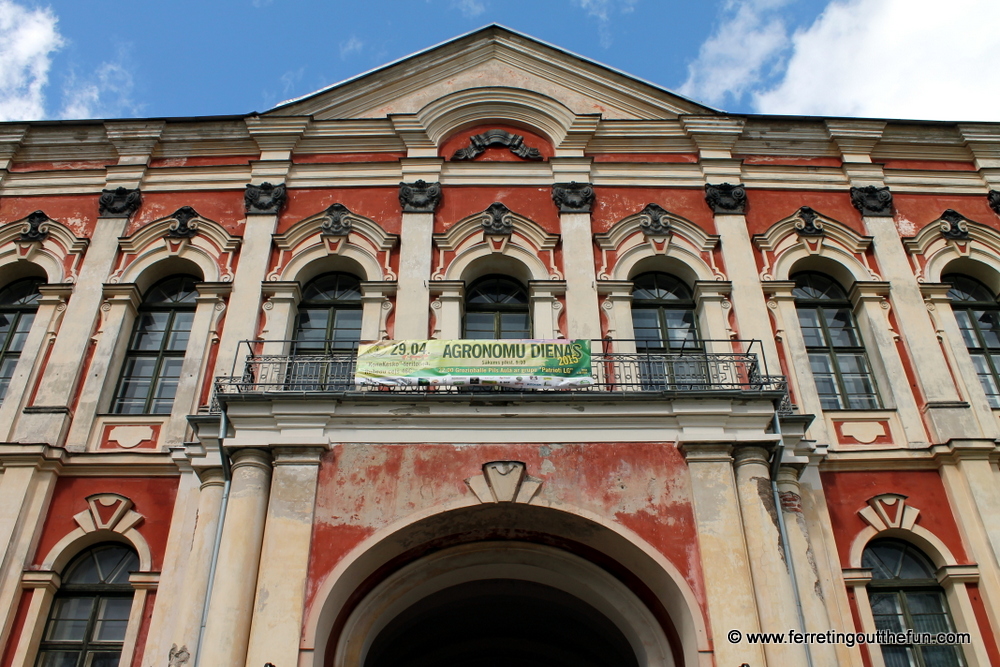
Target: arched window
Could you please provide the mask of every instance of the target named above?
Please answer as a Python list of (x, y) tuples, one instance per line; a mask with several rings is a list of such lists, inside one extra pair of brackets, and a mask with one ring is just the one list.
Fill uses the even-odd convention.
[(819, 273), (807, 272), (791, 276), (796, 285), (793, 291), (800, 325), (822, 408), (826, 410), (857, 409), (877, 409), (881, 406), (862, 339), (852, 312), (852, 305), (842, 287), (830, 278)]
[(672, 351), (701, 349), (696, 321), (695, 304), (692, 292), (684, 282), (668, 274), (649, 271), (633, 279), (632, 314), (637, 351)]
[(304, 288), (297, 319), (294, 349), (294, 354), (327, 354), (337, 351), (350, 351), (355, 349), (360, 339), (362, 319), (361, 287), (360, 280), (353, 275), (342, 273), (326, 273), (312, 280)]
[(195, 287), (197, 279), (191, 276), (183, 275), (168, 278), (154, 285), (147, 293), (140, 307), (119, 383), (112, 406), (112, 412), (118, 414), (170, 414), (176, 391), (185, 352), (188, 346), (198, 293)]
[(117, 667), (121, 655), (132, 604), (134, 590), (129, 583), (129, 572), (137, 569), (139, 561), (135, 552), (129, 548), (118, 544), (103, 544), (89, 549), (73, 560), (62, 575), (61, 585), (54, 599), (39, 650), (37, 667)]
[(0, 401), (5, 396), (36, 313), (40, 296), (38, 288), (44, 281), (38, 278), (25, 278), (12, 283), (0, 291)]
[(489, 275), (478, 280), (469, 287), (465, 302), (465, 316), (464, 339), (524, 339), (531, 338), (531, 326), (529, 314), (529, 300), (526, 290), (517, 282), (502, 275)]
[(954, 274), (942, 276), (942, 282), (951, 283), (952, 287), (949, 294), (956, 319), (978, 375), (991, 407), (1000, 409), (1000, 305), (991, 291), (986, 285), (970, 277)]
[[(877, 629), (903, 633), (909, 629), (919, 632), (954, 632), (955, 628), (947, 607), (943, 590), (934, 576), (935, 569), (929, 559), (919, 550), (908, 543), (893, 539), (879, 539), (870, 543), (863, 552), (862, 567), (872, 569), (872, 579), (868, 586), (869, 600)], [(959, 647), (955, 645), (916, 644), (910, 645), (881, 645), (882, 653), (887, 667), (960, 667), (965, 664)]]

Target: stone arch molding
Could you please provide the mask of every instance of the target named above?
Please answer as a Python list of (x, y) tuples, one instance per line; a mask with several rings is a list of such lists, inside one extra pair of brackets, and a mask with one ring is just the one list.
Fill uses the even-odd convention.
[(190, 207), (183, 207), (170, 216), (156, 220), (145, 225), (130, 236), (119, 240), (121, 252), (118, 266), (111, 276), (109, 283), (137, 283), (142, 275), (159, 263), (174, 258), (186, 260), (198, 266), (204, 282), (229, 282), (233, 280), (235, 254), (240, 245), (240, 239), (231, 235), (218, 223), (203, 217)]
[[(498, 201), (484, 211), (473, 214), (455, 223), (446, 232), (432, 236), (437, 252), (436, 266), (432, 274), (432, 280), (464, 280), (469, 267), (481, 260), (498, 255), (512, 259), (525, 266), (530, 280), (563, 280), (563, 276), (555, 264), (555, 249), (560, 237), (549, 233), (532, 220), (507, 208)], [(494, 222), (501, 223), (491, 228), (487, 226)], [(508, 231), (497, 231), (502, 227)]]
[(774, 223), (765, 233), (753, 236), (754, 245), (760, 250), (764, 261), (760, 279), (764, 281), (787, 280), (794, 267), (803, 261), (819, 258), (837, 263), (850, 273), (854, 281), (878, 281), (882, 280), (869, 261), (867, 251), (871, 246), (872, 238), (860, 235), (842, 223), (808, 207), (802, 207), (792, 215)]
[(865, 507), (858, 511), (858, 515), (869, 525), (857, 535), (851, 545), (849, 559), (851, 568), (861, 568), (863, 551), (870, 542), (878, 537), (896, 537), (912, 543), (926, 553), (938, 568), (958, 564), (951, 551), (943, 541), (932, 532), (917, 524), (920, 510), (907, 503), (907, 496), (893, 493), (885, 493), (870, 498)]
[(66, 535), (50, 549), (43, 559), (42, 570), (61, 571), (77, 553), (89, 546), (105, 541), (113, 541), (126, 543), (132, 546), (138, 554), (140, 571), (147, 572), (152, 571), (152, 553), (146, 541), (136, 528), (144, 521), (144, 516), (133, 509), (134, 504), (128, 497), (114, 493), (92, 494), (86, 497), (87, 508), (73, 516), (78, 527)]
[(0, 227), (0, 275), (8, 267), (18, 262), (27, 262), (35, 264), (44, 271), (47, 283), (75, 283), (80, 265), (89, 242), (83, 238), (79, 238), (67, 227), (61, 223), (50, 218), (43, 211), (36, 211), (22, 219), (14, 221)]
[(714, 250), (719, 242), (719, 236), (708, 234), (696, 224), (655, 204), (651, 203), (642, 210), (617, 222), (606, 233), (595, 235), (595, 240), (601, 252), (601, 266), (598, 272), (598, 280), (630, 280), (634, 275), (637, 265), (645, 260), (660, 258), (668, 262), (678, 262), (694, 275), (683, 276), (691, 281), (726, 281), (726, 276), (716, 264)]
[[(970, 259), (990, 267), (995, 273), (1000, 274), (1000, 233), (990, 227), (968, 219), (953, 211), (945, 211), (942, 215), (924, 227), (914, 236), (903, 240), (904, 246), (910, 254), (915, 274), (918, 282), (938, 283), (951, 262), (958, 259)], [(948, 233), (954, 228), (960, 233)]]
[(274, 242), (279, 252), (277, 264), (267, 277), (267, 281), (298, 281), (303, 274), (303, 268), (315, 262), (337, 257), (348, 259), (362, 268), (364, 281), (396, 281), (396, 275), (390, 265), (390, 252), (398, 242), (398, 236), (386, 232), (373, 220), (352, 212), (341, 204), (335, 203), (327, 208), (296, 223), (286, 233), (274, 236)]

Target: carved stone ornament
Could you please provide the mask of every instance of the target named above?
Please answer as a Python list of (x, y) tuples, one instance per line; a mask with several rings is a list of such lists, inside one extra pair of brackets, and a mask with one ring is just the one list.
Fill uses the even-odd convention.
[(48, 235), (48, 223), (52, 221), (45, 213), (40, 210), (36, 210), (27, 217), (24, 224), (21, 229), (19, 240), (25, 242), (40, 242), (45, 240)]
[(499, 236), (508, 236), (512, 234), (514, 226), (513, 225), (512, 212), (503, 203), (495, 202), (484, 211), (481, 223), (485, 234)]
[(862, 509), (858, 513), (863, 520), (880, 532), (892, 528), (907, 530), (911, 531), (921, 510), (906, 504), (907, 495), (887, 493), (870, 498), (867, 502), (868, 506)]
[(714, 213), (744, 214), (748, 195), (743, 185), (724, 183), (716, 185), (705, 184), (706, 201)]
[(189, 661), (190, 655), (186, 645), (182, 645), (179, 649), (176, 644), (173, 644), (168, 654), (168, 667), (181, 667)]
[(671, 232), (669, 215), (666, 210), (654, 203), (649, 203), (640, 213), (640, 227), (645, 237), (656, 236), (668, 236)]
[(888, 187), (866, 186), (864, 187), (852, 187), (850, 191), (852, 203), (864, 216), (892, 216), (892, 195)]
[(195, 218), (200, 216), (191, 206), (186, 206), (179, 209), (171, 216), (175, 221), (170, 227), (165, 235), (168, 238), (191, 238), (196, 235), (198, 226), (197, 222), (190, 222)]
[(404, 212), (414, 212), (433, 213), (441, 200), (441, 188), (440, 183), (427, 183), (421, 179), (413, 183), (400, 182), (399, 200)]
[(100, 530), (109, 530), (119, 533), (123, 533), (137, 525), (144, 519), (143, 515), (132, 510), (133, 502), (127, 497), (113, 493), (105, 493), (87, 496), (88, 509), (73, 516), (74, 520), (86, 534)]
[(593, 205), (595, 195), (592, 185), (588, 183), (569, 182), (553, 184), (552, 197), (560, 213), (590, 213)]
[(542, 485), (542, 480), (526, 474), (526, 464), (518, 461), (493, 461), (484, 464), (482, 468), (483, 474), (465, 480), (468, 486), (482, 503), (512, 502), (528, 504), (535, 497)]
[(509, 147), (511, 153), (524, 159), (533, 160), (540, 160), (544, 159), (537, 148), (531, 148), (523, 144), (523, 136), (510, 133), (500, 129), (491, 129), (484, 133), (470, 137), (470, 143), (467, 147), (460, 149), (453, 154), (451, 160), (472, 160), (479, 156), (490, 146), (504, 146)]
[(326, 217), (321, 225), (321, 232), (322, 236), (344, 237), (349, 235), (353, 227), (352, 215), (348, 208), (344, 205), (339, 203), (334, 203), (326, 209), (325, 213)]
[(245, 207), (248, 214), (278, 214), (286, 203), (287, 193), (285, 184), (274, 185), (265, 182), (259, 185), (247, 184), (244, 196)]
[(139, 189), (129, 189), (122, 186), (112, 190), (108, 189), (103, 190), (99, 200), (99, 217), (128, 217), (138, 209), (141, 203), (141, 194)]
[(822, 222), (818, 218), (817, 212), (808, 206), (804, 206), (799, 209), (798, 214), (799, 219), (795, 223), (795, 227), (796, 231), (799, 236), (823, 236), (825, 233)]
[(1000, 216), (1000, 191), (994, 190), (990, 190), (987, 196), (989, 207)]
[(941, 232), (943, 237), (950, 240), (966, 240), (970, 238), (968, 224), (969, 220), (953, 209), (948, 209), (941, 214)]

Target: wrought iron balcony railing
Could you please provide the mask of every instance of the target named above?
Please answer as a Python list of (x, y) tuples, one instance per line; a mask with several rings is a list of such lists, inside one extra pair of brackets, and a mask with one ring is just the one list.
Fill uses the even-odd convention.
[[(458, 393), (511, 392), (527, 394), (541, 392), (584, 393), (603, 392), (658, 393), (670, 392), (699, 393), (740, 392), (777, 395), (786, 412), (789, 408), (785, 376), (769, 375), (759, 352), (760, 341), (698, 341), (687, 349), (665, 351), (643, 348), (647, 341), (594, 340), (591, 352), (592, 385), (567, 389), (516, 389), (494, 386), (368, 386), (355, 384), (356, 351), (349, 349), (325, 353), (308, 353), (301, 351), (289, 354), (265, 353), (269, 349), (294, 350), (294, 341), (247, 341), (232, 375), (216, 377), (216, 396), (281, 393), (348, 393), (359, 395), (391, 393), (454, 394)], [(726, 348), (733, 350), (724, 352), (712, 351)]]

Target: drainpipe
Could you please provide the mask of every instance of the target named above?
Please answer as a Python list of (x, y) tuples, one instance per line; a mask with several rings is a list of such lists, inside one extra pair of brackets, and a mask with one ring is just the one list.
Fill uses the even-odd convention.
[(225, 403), (221, 403), (221, 411), (218, 441), (218, 448), (224, 476), (223, 494), (219, 512), (216, 535), (213, 545), (208, 584), (206, 592), (193, 667), (199, 667), (204, 639), (204, 632), (208, 621), (209, 605), (212, 595), (223, 531), (231, 484), (231, 468), (229, 458), (223, 447), (223, 442), (228, 430), (228, 418)]
[[(805, 620), (794, 563), (789, 545), (786, 525), (777, 484), (777, 478), (784, 449), (777, 401), (773, 421), (775, 433), (779, 436), (777, 445), (771, 461), (771, 490), (778, 520), (779, 537), (791, 580), (798, 618), (802, 633), (806, 630)], [(804, 644), (808, 667), (814, 667), (810, 644)]]

